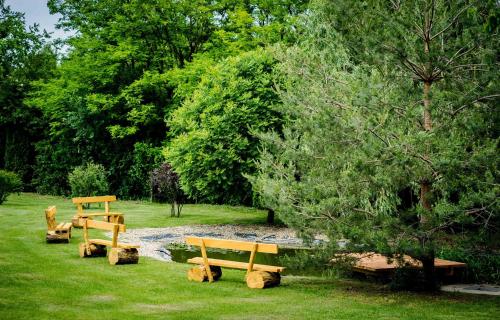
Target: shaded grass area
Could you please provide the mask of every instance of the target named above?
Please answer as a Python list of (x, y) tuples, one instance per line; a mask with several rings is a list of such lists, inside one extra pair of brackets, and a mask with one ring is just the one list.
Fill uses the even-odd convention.
[[(225, 269), (221, 280), (214, 284), (189, 282), (186, 277), (187, 264), (167, 263), (141, 257), (139, 265), (110, 266), (105, 258), (79, 259), (77, 245), (82, 239), (81, 230), (74, 230), (71, 244), (45, 244), (44, 238), (46, 227), (43, 209), (50, 205), (58, 205), (57, 220), (68, 222), (75, 210), (69, 199), (31, 194), (11, 195), (0, 208), (0, 319), (260, 319), (496, 319), (500, 314), (500, 298), (451, 294), (434, 294), (394, 293), (374, 284), (354, 281), (325, 279), (320, 277), (284, 277), (280, 287), (264, 290), (250, 290), (243, 280), (245, 272)], [(160, 227), (199, 223), (265, 223), (265, 212), (253, 209), (221, 206), (187, 205), (180, 219), (169, 217), (168, 206), (141, 202), (123, 201), (114, 206), (112, 210), (125, 212), (127, 227)]]

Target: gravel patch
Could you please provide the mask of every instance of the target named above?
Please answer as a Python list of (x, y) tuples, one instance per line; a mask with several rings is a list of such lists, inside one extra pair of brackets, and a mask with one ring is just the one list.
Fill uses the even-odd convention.
[(447, 292), (454, 292), (474, 294), (500, 296), (500, 285), (478, 284), (454, 284), (452, 285), (441, 286), (441, 290)]
[[(189, 236), (207, 237), (216, 238), (277, 244), (281, 247), (295, 248), (304, 246), (302, 240), (296, 236), (294, 231), (290, 228), (267, 226), (241, 225), (192, 225), (186, 226), (159, 228), (128, 229), (126, 233), (120, 233), (120, 242), (140, 244), (139, 252), (140, 256), (145, 256), (164, 261), (172, 261), (169, 251), (164, 246), (174, 243), (185, 243), (184, 237)], [(319, 242), (326, 241), (326, 237), (322, 236), (318, 236), (315, 241)], [(111, 238), (111, 233), (106, 234)]]

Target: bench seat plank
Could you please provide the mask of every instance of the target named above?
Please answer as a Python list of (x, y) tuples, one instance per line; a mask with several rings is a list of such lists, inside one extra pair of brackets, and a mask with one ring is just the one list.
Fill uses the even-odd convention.
[[(219, 259), (208, 258), (209, 265), (217, 266), (236, 269), (240, 269), (247, 270), (249, 263), (232, 261)], [(253, 264), (252, 270), (257, 271), (280, 272), (284, 271), (285, 267), (273, 266), (267, 265)], [(203, 257), (196, 257), (186, 260), (190, 263), (203, 265)]]
[(105, 213), (107, 212), (93, 212), (91, 213), (86, 213), (78, 214), (79, 217), (87, 217), (104, 216), (122, 216), (123, 214), (124, 213), (115, 212), (111, 212)]
[[(112, 246), (112, 241), (108, 240), (96, 239), (89, 239), (88, 242), (90, 243), (103, 245), (108, 246)], [(117, 243), (117, 247), (120, 248), (140, 248), (140, 245), (136, 244), (121, 243)]]
[(59, 223), (56, 228), (56, 230), (65, 230), (69, 229), (72, 225), (71, 223)]

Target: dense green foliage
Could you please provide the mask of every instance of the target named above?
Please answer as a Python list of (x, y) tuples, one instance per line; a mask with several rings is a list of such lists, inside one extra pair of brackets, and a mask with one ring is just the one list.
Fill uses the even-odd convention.
[(71, 190), (71, 196), (76, 197), (86, 197), (91, 196), (106, 195), (110, 189), (107, 180), (107, 173), (103, 166), (99, 164), (89, 163), (88, 164), (74, 168), (72, 172), (68, 175), (68, 179)]
[(12, 192), (20, 192), (22, 189), (22, 182), (20, 177), (16, 173), (4, 170), (0, 170), (0, 204), (2, 204)]
[(272, 71), (274, 60), (267, 51), (258, 50), (235, 57), (226, 59), (206, 71), (191, 96), (180, 108), (175, 111), (170, 122), (173, 138), (165, 152), (166, 158), (180, 175), (182, 186), (190, 197), (204, 202), (237, 204), (242, 203), (250, 204), (252, 200), (251, 186), (243, 175), (255, 173), (255, 160), (258, 156), (259, 141), (251, 132), (276, 128), (279, 124), (279, 117), (272, 109), (272, 105), (279, 102), (273, 86)]
[(27, 184), (29, 190), (33, 171), (35, 148), (35, 144), (40, 138), (45, 124), (41, 119), (41, 113), (24, 104), (23, 100), (31, 89), (31, 81), (49, 77), (55, 65), (55, 56), (50, 48), (45, 43), (46, 36), (35, 26), (26, 27), (23, 14), (13, 11), (6, 5), (4, 0), (0, 0), (0, 167), (18, 173)]
[(454, 1), (362, 2), (341, 1), (335, 6), (319, 1), (309, 19), (304, 41), (280, 54), (281, 68), (289, 82), (280, 95), (284, 103), (279, 109), (287, 119), (283, 135), (273, 133), (261, 135), (268, 143), (260, 164), (260, 173), (254, 180), (254, 187), (262, 196), (267, 206), (274, 209), (282, 220), (295, 228), (306, 238), (318, 232), (327, 234), (331, 240), (328, 250), (335, 251), (338, 239), (349, 239), (347, 249), (353, 251), (375, 250), (391, 255), (409, 254), (423, 262), (428, 286), (433, 286), (433, 260), (440, 248), (463, 241), (488, 250), (498, 250), (498, 241), (494, 238), (500, 223), (498, 135), (500, 124), (498, 120), (499, 74), (498, 68), (499, 26), (490, 21), (498, 21), (499, 11), (495, 2)]
[[(62, 14), (61, 26), (79, 32), (67, 42), (71, 48), (67, 57), (63, 58), (53, 78), (48, 81), (38, 81), (29, 101), (30, 105), (41, 111), (49, 126), (48, 137), (37, 145), (37, 162), (34, 180), (39, 192), (65, 194), (68, 187), (65, 181), (54, 183), (59, 177), (64, 176), (74, 167), (92, 161), (103, 164), (109, 172), (111, 191), (124, 197), (143, 198), (148, 196), (148, 174), (163, 161), (158, 150), (185, 131), (177, 128), (175, 133), (170, 132), (178, 120), (169, 120), (174, 111), (184, 105), (199, 103), (194, 95), (200, 82), (210, 76), (223, 77), (219, 72), (229, 71), (222, 67), (212, 67), (228, 57), (235, 57), (275, 42), (289, 43), (296, 36), (295, 17), (305, 9), (307, 1), (296, 0), (278, 1), (257, 0), (247, 1), (155, 1), (133, 1), (104, 0), (100, 1), (52, 0), (47, 3), (52, 12)], [(250, 189), (238, 168), (229, 169), (234, 173), (232, 191), (246, 183), (243, 193), (231, 199), (232, 204), (246, 200)], [(222, 189), (205, 189), (201, 194), (189, 193), (205, 201), (220, 202)], [(256, 99), (252, 96), (243, 96), (234, 108), (254, 103), (244, 99)], [(262, 115), (257, 113), (240, 123), (244, 127), (251, 125), (251, 121)], [(186, 179), (185, 190), (197, 190), (190, 180)], [(213, 185), (213, 178), (209, 177), (202, 184)], [(266, 107), (274, 102), (264, 100), (260, 103)], [(272, 72), (266, 65), (260, 72)], [(176, 142), (175, 148), (189, 148)], [(249, 78), (257, 75), (249, 71)], [(262, 112), (254, 108), (249, 111)], [(248, 75), (240, 74), (243, 79)]]

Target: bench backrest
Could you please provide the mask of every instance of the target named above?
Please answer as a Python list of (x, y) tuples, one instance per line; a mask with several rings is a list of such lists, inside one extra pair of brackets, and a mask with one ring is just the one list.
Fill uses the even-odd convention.
[(49, 231), (53, 231), (56, 229), (57, 225), (55, 220), (56, 210), (56, 206), (52, 206), (45, 209), (45, 215), (47, 223), (47, 227)]
[(101, 230), (113, 231), (112, 242), (112, 247), (116, 247), (118, 242), (118, 232), (126, 232), (126, 226), (123, 224), (119, 224), (102, 221), (96, 221), (92, 219), (82, 218), (84, 219), (80, 219), (80, 223), (83, 227), (84, 235), (84, 239), (87, 244), (88, 242), (88, 228), (100, 229)]
[(216, 248), (236, 250), (243, 251), (252, 251), (264, 253), (269, 253), (278, 254), (278, 246), (275, 244), (258, 243), (241, 241), (221, 239), (206, 238), (196, 237), (185, 237), (186, 242), (188, 245), (199, 246), (204, 246), (208, 248)]
[(117, 200), (115, 195), (108, 195), (104, 196), (82, 197), (78, 197), (72, 198), (72, 202), (77, 205), (77, 211), (79, 215), (83, 214), (83, 204), (88, 203), (99, 203), (104, 202), (105, 206), (105, 213), (109, 213), (110, 208), (109, 203)]
[(72, 198), (72, 202), (75, 204), (80, 203), (88, 203), (107, 202), (112, 202), (117, 200), (115, 195), (107, 195), (106, 196), (102, 196), (82, 197), (78, 197)]

